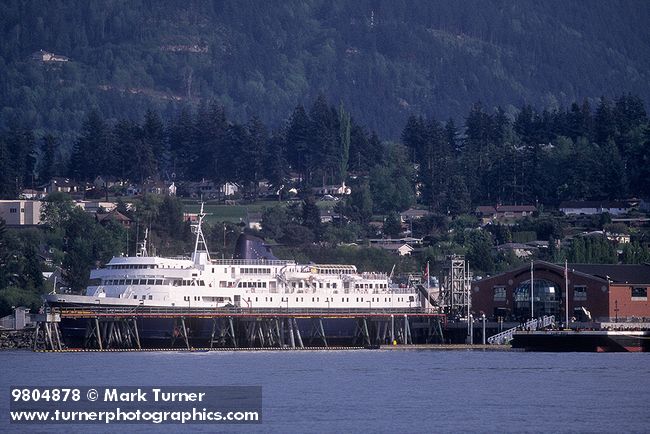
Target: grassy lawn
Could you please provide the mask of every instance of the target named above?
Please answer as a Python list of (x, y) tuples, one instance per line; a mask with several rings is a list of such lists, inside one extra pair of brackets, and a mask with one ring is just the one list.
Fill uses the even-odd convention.
[[(237, 223), (246, 218), (247, 212), (261, 212), (265, 208), (273, 207), (282, 204), (286, 204), (286, 202), (268, 201), (257, 201), (259, 202), (249, 203), (242, 205), (228, 205), (212, 202), (205, 202), (204, 211), (207, 215), (205, 221), (209, 223), (218, 222), (230, 222)], [(200, 204), (195, 200), (189, 200), (183, 199), (184, 211), (190, 213), (197, 213), (200, 209)], [(333, 208), (337, 202), (330, 202), (320, 201), (316, 204), (322, 209), (326, 209)]]

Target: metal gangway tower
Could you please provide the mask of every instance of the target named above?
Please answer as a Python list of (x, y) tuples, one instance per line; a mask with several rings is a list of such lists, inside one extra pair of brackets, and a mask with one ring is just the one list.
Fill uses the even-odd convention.
[(447, 264), (443, 269), (443, 274), (441, 277), (440, 305), (444, 307), (444, 311), (451, 317), (469, 317), (471, 306), (471, 295), (470, 291), (472, 274), (469, 270), (469, 265), (466, 261), (464, 256), (460, 255), (451, 255), (447, 257)]

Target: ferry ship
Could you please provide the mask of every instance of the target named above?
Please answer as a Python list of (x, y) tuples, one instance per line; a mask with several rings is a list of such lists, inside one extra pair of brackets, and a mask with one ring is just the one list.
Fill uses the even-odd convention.
[(402, 286), (392, 283), (389, 274), (376, 272), (359, 273), (354, 265), (322, 264), (299, 264), (294, 261), (277, 259), (259, 238), (244, 235), (240, 238), (234, 259), (212, 259), (202, 231), (204, 215), (202, 203), (197, 222), (191, 227), (196, 236), (194, 251), (190, 258), (148, 256), (146, 238), (135, 257), (113, 257), (105, 266), (91, 271), (90, 284), (83, 295), (51, 293), (43, 298), (48, 307), (114, 306), (119, 307), (152, 307), (186, 311), (212, 309), (254, 309), (258, 311), (283, 309), (295, 311), (304, 309), (324, 311), (359, 310), (396, 310), (421, 307), (419, 291), (411, 285)]

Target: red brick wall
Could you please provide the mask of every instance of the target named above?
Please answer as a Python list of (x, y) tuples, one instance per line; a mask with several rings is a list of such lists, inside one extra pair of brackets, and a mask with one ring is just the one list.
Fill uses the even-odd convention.
[(633, 287), (645, 287), (647, 292), (650, 292), (650, 286), (646, 285), (611, 284), (609, 298), (609, 316), (614, 319), (617, 315), (616, 308), (618, 308), (618, 319), (630, 317), (644, 318), (642, 317), (650, 318), (650, 304), (647, 300), (647, 296), (645, 301), (635, 300), (633, 302), (631, 295)]

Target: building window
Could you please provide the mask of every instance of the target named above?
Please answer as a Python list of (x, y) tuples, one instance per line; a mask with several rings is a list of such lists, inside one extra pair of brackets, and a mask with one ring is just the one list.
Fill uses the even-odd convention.
[(504, 286), (496, 286), (492, 289), (494, 289), (494, 301), (505, 301), (506, 299), (506, 290)]
[(631, 295), (632, 301), (647, 301), (647, 288), (645, 287), (632, 287), (631, 290)]
[(574, 286), (574, 301), (586, 301), (587, 299), (587, 290), (586, 286), (582, 285), (583, 286)]

